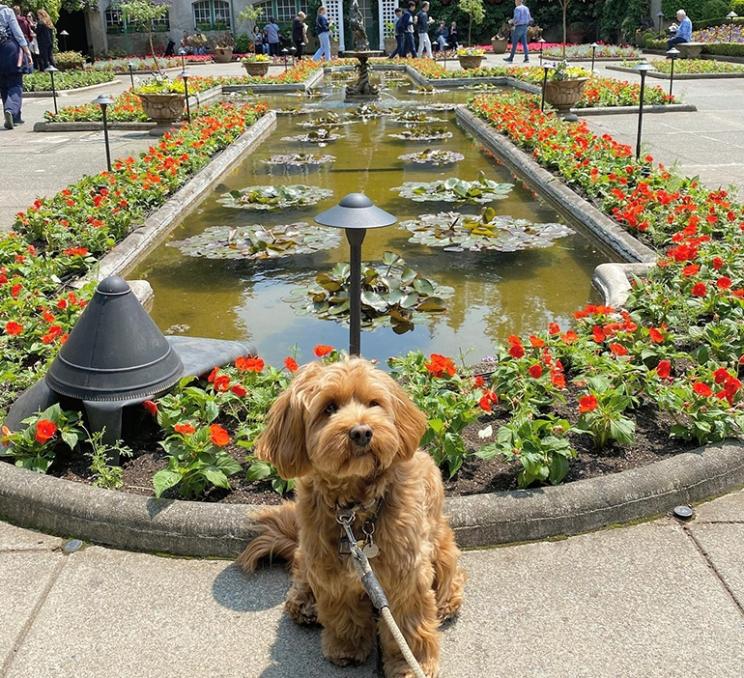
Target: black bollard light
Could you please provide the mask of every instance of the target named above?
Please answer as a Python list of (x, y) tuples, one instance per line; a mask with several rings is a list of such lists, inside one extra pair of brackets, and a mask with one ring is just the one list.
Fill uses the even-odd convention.
[(292, 46), (289, 50), (292, 56), (291, 61), (291, 66), (294, 67), (296, 63), (297, 59), (296, 55), (297, 51), (296, 47)]
[(62, 50), (65, 51), (67, 50), (67, 38), (69, 34), (66, 30), (62, 30), (59, 34), (61, 38), (62, 44)]
[(641, 149), (642, 127), (642, 123), (644, 104), (645, 80), (647, 73), (652, 67), (649, 63), (644, 62), (637, 65), (635, 70), (639, 72), (641, 79), (639, 101), (639, 111), (637, 137), (636, 150), (636, 159), (640, 159)]
[(540, 37), (539, 41), (538, 41), (540, 45), (539, 52), (539, 62), (541, 66), (543, 62), (543, 57), (544, 45), (546, 41), (543, 37)]
[(548, 74), (549, 71), (552, 65), (546, 63), (541, 65), (544, 71), (541, 94), (541, 112), (544, 111), (545, 101), (545, 92)]
[(181, 57), (182, 63), (182, 70), (185, 70), (186, 66), (185, 58), (186, 54), (186, 50), (183, 48), (181, 48), (178, 53)]
[(733, 22), (738, 16), (736, 12), (732, 10), (728, 13), (726, 17), (730, 21), (729, 30), (729, 42), (732, 42), (732, 38), (734, 25)]
[(660, 38), (662, 35), (662, 22), (664, 18), (664, 14), (661, 11), (657, 13), (658, 25), (658, 34)]
[(44, 71), (50, 74), (51, 83), (54, 106), (55, 117), (58, 113), (57, 98), (55, 83), (54, 74), (59, 71), (57, 68), (50, 64)]
[(674, 66), (676, 58), (680, 55), (680, 51), (673, 47), (666, 52), (667, 57), (671, 60), (670, 81), (669, 88), (669, 95), (671, 98), (673, 92), (674, 72)]
[(450, 46), (449, 43), (445, 42), (443, 52), (443, 56), (444, 68), (446, 71), (447, 67), (448, 55), (448, 50)]
[(282, 57), (283, 56), (284, 67), (284, 71), (286, 74), (288, 67), (288, 55), (289, 53), (286, 47), (281, 50)]
[(130, 77), (131, 87), (133, 90), (135, 86), (134, 79), (134, 66), (133, 62), (130, 61), (128, 64), (128, 69)]
[(362, 193), (349, 193), (337, 205), (316, 216), (315, 221), (321, 225), (344, 229), (350, 246), (350, 296), (349, 351), (350, 355), (359, 355), (361, 338), (361, 259), (362, 245), (367, 229), (385, 227), (396, 223), (396, 217), (375, 206), (369, 198)]
[(101, 108), (104, 136), (105, 149), (106, 153), (107, 168), (110, 173), (112, 171), (108, 132), (107, 113), (107, 107), (113, 103), (113, 99), (105, 95), (99, 95), (92, 103), (97, 104)]
[(184, 83), (184, 89), (186, 108), (187, 116), (187, 120), (190, 124), (191, 121), (190, 104), (189, 98), (188, 81), (189, 73), (184, 69), (180, 75)]
[(595, 64), (595, 56), (598, 45), (596, 42), (593, 42), (591, 46), (592, 50), (591, 65), (591, 73), (594, 74)]

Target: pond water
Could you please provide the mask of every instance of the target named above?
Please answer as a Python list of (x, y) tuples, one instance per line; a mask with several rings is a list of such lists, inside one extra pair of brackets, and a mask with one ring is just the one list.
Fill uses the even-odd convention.
[[(243, 160), (169, 237), (167, 242), (180, 241), (213, 226), (275, 225), (303, 221), (313, 224), (313, 217), (338, 202), (347, 192), (364, 191), (377, 205), (403, 220), (427, 213), (455, 210), (476, 215), (483, 206), (411, 201), (391, 189), (409, 181), (431, 181), (452, 176), (471, 181), (483, 174), (491, 180), (515, 184), (508, 198), (490, 203), (497, 213), (540, 223), (568, 223), (575, 233), (557, 240), (551, 247), (513, 252), (450, 252), (408, 242), (411, 233), (396, 226), (368, 231), (363, 247), (363, 262), (380, 262), (386, 249), (400, 254), (409, 266), (433, 281), (454, 288), (445, 311), (416, 320), (414, 330), (397, 335), (388, 324), (362, 333), (362, 354), (380, 360), (415, 349), (464, 357), (471, 364), (492, 352), (494, 341), (544, 328), (552, 320), (568, 325), (575, 309), (595, 297), (590, 281), (595, 266), (609, 259), (598, 243), (547, 205), (486, 154), (480, 145), (456, 124), (453, 112), (429, 111), (444, 121), (433, 125), (447, 127), (454, 136), (436, 144), (414, 143), (388, 138), (388, 134), (399, 132), (405, 127), (386, 116), (339, 127), (342, 138), (322, 148), (312, 144), (282, 141), (282, 137), (307, 132), (297, 125), (309, 116), (280, 114), (276, 128), (257, 150)], [(303, 314), (287, 302), (301, 290), (306, 289), (316, 274), (348, 260), (348, 246), (343, 236), (336, 247), (309, 255), (295, 255), (262, 262), (191, 257), (164, 242), (129, 275), (148, 280), (156, 293), (152, 316), (164, 332), (183, 331), (191, 335), (252, 341), (261, 356), (277, 365), (296, 345), (298, 360), (311, 360), (313, 346), (319, 343), (348, 347), (348, 325)], [(222, 193), (254, 185), (301, 183), (331, 189), (334, 195), (311, 207), (266, 211), (232, 209), (217, 202)], [(432, 96), (411, 94), (412, 85), (396, 76), (388, 81), (381, 104), (426, 106), (434, 102), (464, 102), (473, 92), (451, 91)], [(298, 152), (332, 154), (337, 160), (319, 170), (287, 173), (285, 169), (270, 169), (262, 161), (273, 155)], [(438, 169), (404, 164), (397, 156), (430, 148), (458, 151), (466, 157), (456, 165)], [(343, 83), (333, 82), (322, 90), (327, 96), (310, 104), (320, 111), (344, 110)], [(296, 106), (306, 103), (295, 96), (268, 97), (273, 107)]]

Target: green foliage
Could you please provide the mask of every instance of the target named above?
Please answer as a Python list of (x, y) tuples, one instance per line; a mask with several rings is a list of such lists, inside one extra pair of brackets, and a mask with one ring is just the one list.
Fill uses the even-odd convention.
[(66, 51), (64, 52), (59, 52), (54, 56), (56, 66), (61, 71), (75, 70), (84, 68), (85, 58), (80, 52), (72, 51)]
[[(710, 0), (686, 0), (680, 4), (680, 0), (662, 0), (662, 10), (667, 23), (675, 19), (677, 10), (684, 9), (693, 23), (704, 19), (704, 6)], [(722, 16), (724, 16), (728, 11), (727, 9)], [(666, 26), (662, 21), (662, 27)]]
[[(65, 71), (55, 74), (55, 86), (58, 91), (79, 88), (112, 81), (115, 77), (112, 71), (84, 71)], [(51, 79), (50, 74), (38, 71), (23, 77), (23, 85), (24, 91), (30, 92), (51, 91)]]
[(93, 484), (104, 489), (119, 489), (123, 484), (123, 469), (119, 466), (110, 465), (109, 461), (116, 453), (120, 458), (133, 456), (132, 450), (120, 441), (113, 444), (107, 444), (103, 442), (104, 432), (100, 431), (89, 435), (86, 442), (90, 445), (91, 451), (86, 453), (90, 460), (90, 469), (93, 474)]
[(744, 0), (731, 0), (730, 5), (730, 11), (734, 11), (740, 17), (744, 17)]
[(702, 16), (703, 20), (721, 19), (726, 17), (726, 15), (729, 11), (729, 4), (724, 0), (707, 0), (702, 8)]
[(482, 0), (459, 0), (458, 4), (461, 12), (468, 16), (468, 44), (472, 44), (472, 26), (474, 22), (477, 25), (482, 24), (485, 18), (485, 8)]
[(52, 22), (56, 22), (59, 18), (59, 14), (63, 0), (27, 0), (22, 4), (30, 10), (35, 12), (43, 8), (50, 16)]
[(597, 376), (588, 380), (589, 392), (594, 398), (591, 409), (582, 413), (579, 422), (579, 427), (591, 434), (594, 439), (596, 449), (600, 450), (605, 448), (611, 440), (623, 445), (631, 445), (635, 435), (635, 423), (624, 414), (633, 405), (633, 398), (627, 394), (622, 386), (613, 388), (610, 380), (603, 376)]

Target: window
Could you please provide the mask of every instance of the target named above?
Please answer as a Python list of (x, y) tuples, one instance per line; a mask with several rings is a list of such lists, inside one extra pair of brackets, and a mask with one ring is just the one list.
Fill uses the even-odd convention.
[(118, 9), (109, 8), (105, 13), (106, 33), (119, 33), (124, 31), (124, 23), (122, 17), (121, 11)]
[(291, 21), (294, 17), (296, 13), (296, 4), (295, 0), (276, 0), (276, 21), (283, 22)]
[(228, 2), (224, 0), (200, 0), (192, 4), (193, 12), (194, 25), (197, 30), (228, 30), (231, 26), (230, 7)]
[(167, 32), (170, 30), (169, 19), (169, 11), (166, 11), (164, 15), (157, 19), (153, 20), (152, 27), (154, 32)]
[[(127, 22), (120, 8), (112, 5), (105, 12), (106, 33), (133, 33), (142, 32), (142, 26), (133, 23), (131, 24)], [(166, 32), (170, 30), (169, 19), (169, 13), (167, 10), (164, 15), (152, 22), (152, 28), (153, 32)]]

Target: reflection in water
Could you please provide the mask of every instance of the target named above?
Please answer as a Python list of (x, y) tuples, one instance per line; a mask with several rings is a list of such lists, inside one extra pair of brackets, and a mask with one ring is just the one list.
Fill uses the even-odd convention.
[[(466, 158), (454, 167), (435, 168), (404, 164), (397, 156), (426, 149), (427, 145), (389, 139), (388, 135), (405, 127), (386, 116), (336, 128), (343, 138), (324, 147), (281, 141), (281, 137), (301, 133), (297, 123), (308, 116), (279, 116), (276, 131), (253, 153), (242, 161), (171, 235), (171, 240), (183, 240), (213, 226), (271, 225), (310, 220), (351, 191), (365, 192), (376, 204), (402, 220), (453, 208), (443, 203), (417, 203), (400, 197), (390, 189), (407, 181), (428, 181), (453, 176), (473, 181), (483, 172), (491, 180), (516, 184), (508, 198), (491, 204), (498, 214), (544, 223), (566, 221), (491, 159), (456, 124), (452, 112), (437, 112), (454, 137), (430, 147), (461, 152)], [(494, 340), (543, 329), (550, 320), (568, 324), (573, 310), (592, 298), (591, 275), (594, 267), (607, 259), (602, 250), (574, 224), (575, 233), (547, 248), (515, 252), (453, 253), (408, 243), (409, 232), (396, 227), (368, 231), (363, 248), (365, 261), (380, 260), (385, 249), (400, 253), (409, 265), (425, 277), (456, 289), (446, 312), (417, 323), (414, 331), (398, 336), (387, 326), (363, 332), (362, 347), (366, 357), (381, 359), (415, 349), (456, 355), (462, 350), (470, 362), (492, 352)], [(155, 290), (154, 318), (161, 328), (186, 323), (190, 335), (253, 340), (262, 356), (277, 364), (297, 344), (300, 359), (310, 359), (315, 343), (347, 347), (347, 326), (299, 314), (286, 301), (298, 287), (303, 287), (319, 272), (348, 259), (348, 247), (344, 240), (331, 250), (262, 262), (185, 257), (177, 248), (160, 246), (129, 276), (148, 279)], [(312, 207), (260, 213), (226, 208), (217, 202), (220, 193), (270, 181), (276, 184), (304, 183), (333, 190), (333, 196)], [(305, 172), (273, 170), (263, 162), (274, 154), (299, 153), (332, 153), (337, 161)], [(451, 91), (431, 96), (410, 95), (411, 84), (394, 84), (383, 92), (383, 103), (399, 103), (401, 99), (414, 106), (465, 101), (472, 93)], [(343, 88), (335, 84), (324, 99), (307, 104), (320, 111), (344, 109)], [(278, 107), (299, 105), (296, 96), (271, 97), (270, 103)], [(458, 211), (477, 214), (478, 206), (457, 206)]]

